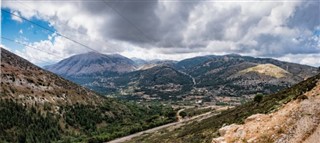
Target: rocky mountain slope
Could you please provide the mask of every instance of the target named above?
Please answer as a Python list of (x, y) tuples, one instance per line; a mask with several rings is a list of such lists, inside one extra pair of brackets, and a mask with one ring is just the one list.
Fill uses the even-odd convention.
[(48, 142), (102, 142), (160, 125), (175, 121), (175, 113), (171, 107), (153, 104), (135, 104), (107, 98), (99, 95), (92, 91), (62, 78), (61, 77), (36, 66), (24, 59), (2, 48), (1, 49), (1, 72), (0, 105), (0, 142), (25, 142), (29, 143)]
[(309, 143), (315, 143), (319, 142), (320, 136), (320, 80), (318, 80), (317, 85), (307, 92), (300, 95), (297, 99), (290, 102), (280, 107), (278, 111), (267, 114), (256, 114), (249, 117), (245, 119), (244, 124), (234, 124), (223, 127), (219, 130), (219, 135), (222, 137), (214, 138), (212, 143), (237, 142), (241, 143), (242, 142), (254, 143), (255, 142), (264, 142), (287, 143), (296, 143), (300, 142)]
[(291, 87), (271, 95), (261, 96), (256, 96), (254, 100), (227, 110), (223, 111), (219, 114), (200, 121), (191, 123), (173, 130), (168, 129), (151, 134), (147, 134), (129, 141), (132, 142), (137, 142), (142, 143), (155, 142), (178, 143), (195, 142), (200, 143), (245, 143), (249, 142), (254, 143), (268, 143), (272, 142), (281, 143), (296, 143), (300, 142), (315, 143), (319, 142), (320, 110), (320, 73)]
[(101, 75), (105, 74), (107, 75), (111, 73), (118, 73), (128, 72), (132, 71), (136, 69), (135, 64), (131, 59), (125, 57), (118, 54), (111, 55), (107, 55), (94, 52), (88, 52), (90, 53), (86, 53), (72, 56), (61, 61), (56, 64), (48, 66), (45, 66), (45, 69), (65, 77), (71, 76), (96, 75)]
[(62, 78), (52, 73), (42, 69), (34, 65), (26, 60), (19, 57), (13, 54), (6, 50), (1, 48), (1, 83), (2, 99), (12, 99), (17, 100), (22, 103), (29, 104), (42, 104), (49, 103), (55, 105), (62, 105), (79, 103), (88, 104), (96, 104), (102, 102), (103, 98), (92, 91), (88, 89), (84, 88)]

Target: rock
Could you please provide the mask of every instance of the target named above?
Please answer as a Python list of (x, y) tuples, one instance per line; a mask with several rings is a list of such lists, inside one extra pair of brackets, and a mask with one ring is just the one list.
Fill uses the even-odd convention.
[(305, 95), (301, 95), (296, 98), (299, 100), (304, 100), (309, 98)]
[(249, 143), (254, 143), (256, 139), (256, 137), (253, 137), (249, 139), (246, 141)]
[(212, 141), (212, 143), (227, 143), (224, 138), (225, 137), (217, 137), (219, 138), (214, 138)]
[(251, 121), (257, 120), (260, 121), (261, 120), (260, 117), (266, 114), (255, 114), (253, 115), (248, 117), (245, 121), (245, 123), (247, 123)]
[(244, 131), (243, 126), (239, 126), (241, 127), (238, 127), (234, 135), (237, 137), (241, 138), (245, 138), (246, 136), (246, 131)]
[(220, 128), (218, 131), (220, 135), (220, 136), (224, 136), (227, 132), (228, 131), (234, 130), (232, 131), (234, 131), (240, 127), (240, 125), (235, 124), (231, 124), (231, 125)]

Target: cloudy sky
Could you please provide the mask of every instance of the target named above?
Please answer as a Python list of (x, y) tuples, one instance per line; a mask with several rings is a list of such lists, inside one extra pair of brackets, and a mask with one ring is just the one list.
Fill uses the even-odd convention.
[(92, 51), (96, 51), (107, 54), (117, 53), (129, 57), (136, 57), (144, 59), (165, 59), (180, 60), (186, 58), (203, 55), (217, 55), (233, 53), (258, 57), (269, 57), (287, 61), (316, 66), (320, 66), (320, 0), (305, 1), (293, 0), (280, 1), (274, 0), (257, 1), (253, 0), (224, 0), (212, 1), (190, 0), (119, 0), (115, 1), (105, 0), (58, 0), (54, 1), (42, 0), (38, 1), (26, 0), (2, 0), (1, 10), (2, 46), (8, 49), (38, 65), (44, 65), (56, 62), (72, 55)]

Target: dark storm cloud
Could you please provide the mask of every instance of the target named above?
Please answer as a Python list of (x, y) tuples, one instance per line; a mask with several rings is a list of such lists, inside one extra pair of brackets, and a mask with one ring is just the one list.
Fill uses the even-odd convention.
[(111, 20), (110, 28), (105, 31), (107, 36), (117, 39), (127, 41), (141, 43), (149, 42), (151, 38), (154, 39), (152, 32), (157, 31), (156, 27), (158, 27), (159, 21), (154, 11), (157, 6), (157, 1), (143, 2), (124, 2), (118, 1), (120, 2), (108, 2), (108, 9), (110, 9), (111, 15)]
[[(181, 32), (186, 26), (187, 22), (190, 12), (197, 2), (175, 2), (171, 4), (176, 5), (173, 13), (170, 13), (170, 15), (166, 15), (166, 9), (157, 1), (134, 1), (128, 2), (118, 1), (116, 2), (108, 2), (108, 7), (111, 17), (110, 27), (106, 30), (104, 35), (119, 40), (128, 41), (139, 44), (150, 44), (160, 46), (168, 47), (179, 46), (182, 39)], [(165, 20), (164, 18), (159, 16), (166, 16)]]

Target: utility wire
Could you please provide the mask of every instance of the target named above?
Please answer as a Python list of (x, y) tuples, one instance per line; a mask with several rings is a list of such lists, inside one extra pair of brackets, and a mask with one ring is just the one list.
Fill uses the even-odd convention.
[[(48, 65), (53, 64), (47, 61), (42, 60), (38, 58), (32, 57), (32, 58), (37, 60), (38, 61), (39, 61)], [(1, 48), (3, 48), (2, 46)], [(31, 62), (30, 60), (29, 62)]]
[(84, 47), (91, 50), (96, 52), (99, 53), (100, 53), (100, 52), (88, 46), (81, 43), (66, 36), (62, 34), (57, 32), (57, 31), (52, 30), (46, 27), (36, 23), (21, 16), (13, 13), (14, 12), (10, 12), (6, 10), (1, 9), (1, 11), (9, 14), (13, 16), (19, 17), (20, 18), (30, 23), (46, 30), (50, 32), (55, 33), (60, 36), (71, 41)]
[(12, 42), (19, 44), (23, 46), (31, 48), (42, 52), (46, 53), (50, 55), (54, 55), (56, 57), (62, 58), (62, 59), (64, 58), (51, 52), (46, 51), (41, 49), (36, 48), (27, 44), (14, 40), (3, 36), (1, 36), (1, 40), (2, 39)]

